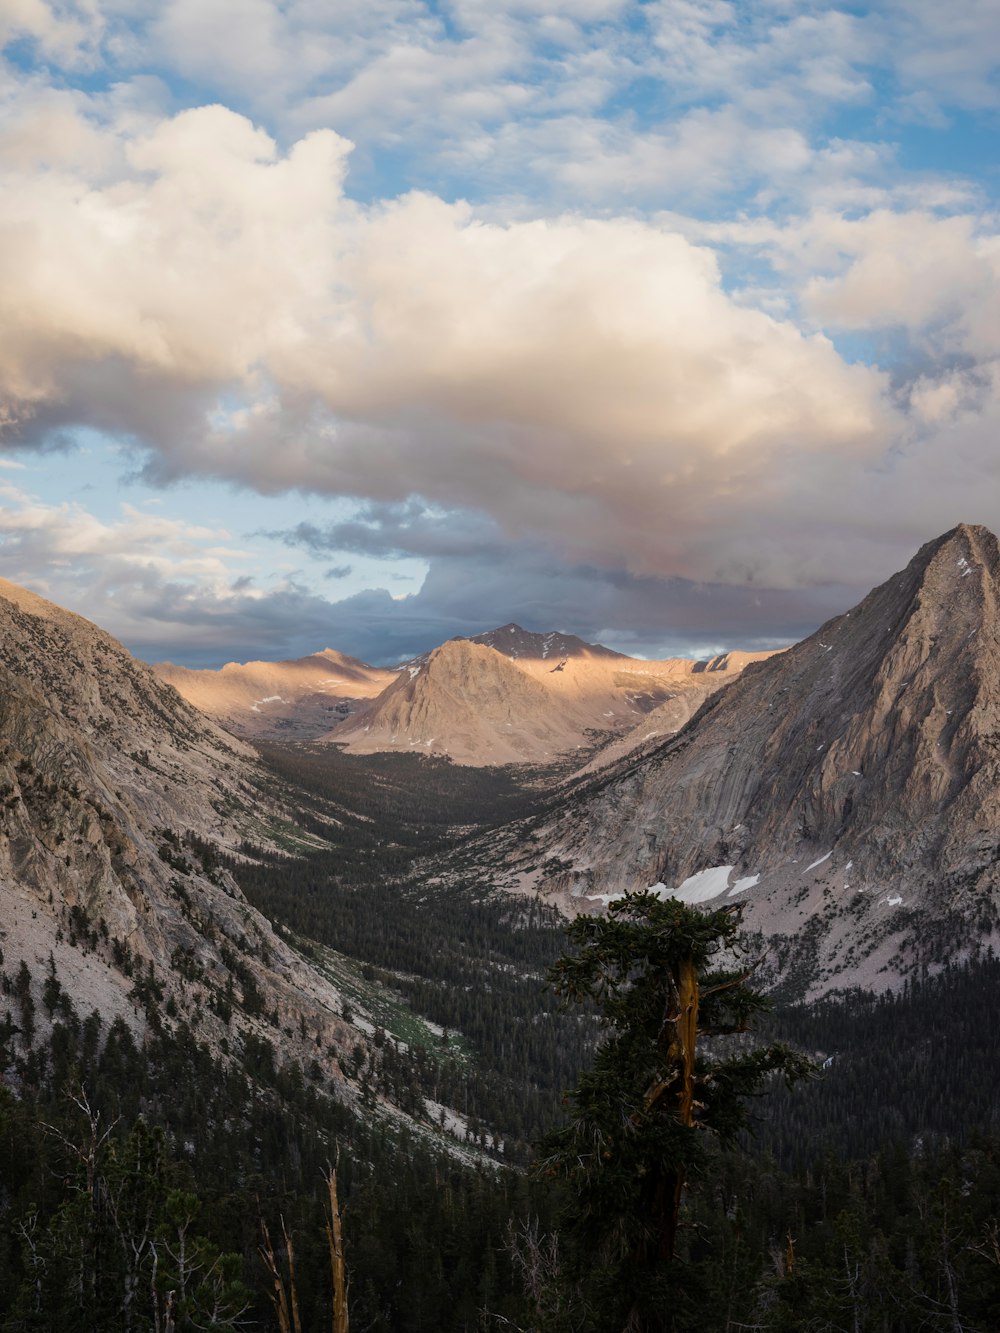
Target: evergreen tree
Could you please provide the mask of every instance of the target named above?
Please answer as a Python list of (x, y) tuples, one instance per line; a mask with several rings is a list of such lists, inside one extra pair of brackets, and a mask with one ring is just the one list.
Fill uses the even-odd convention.
[[(778, 1072), (790, 1083), (812, 1069), (809, 1061), (782, 1045), (756, 1045), (736, 1042), (765, 1002), (747, 983), (750, 973), (727, 966), (739, 953), (739, 913), (731, 907), (707, 913), (642, 891), (610, 903), (607, 917), (579, 917), (567, 930), (579, 952), (563, 956), (552, 969), (552, 987), (566, 1002), (596, 1002), (607, 1030), (592, 1067), (569, 1098), (569, 1121), (545, 1139), (539, 1171), (565, 1185), (564, 1233), (569, 1246), (567, 1279), (575, 1290), (575, 1306), (558, 1301), (559, 1322), (547, 1326), (613, 1333), (665, 1333), (699, 1326), (695, 1311), (707, 1298), (691, 1265), (680, 1266), (679, 1220), (687, 1184), (707, 1172), (714, 1143), (731, 1144), (748, 1119), (747, 1102)], [(724, 1057), (711, 1059), (698, 1050), (698, 1037), (730, 1037)]]

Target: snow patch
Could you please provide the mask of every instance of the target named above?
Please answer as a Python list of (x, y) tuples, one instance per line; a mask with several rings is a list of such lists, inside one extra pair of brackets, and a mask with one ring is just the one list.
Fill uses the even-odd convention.
[(804, 873), (806, 873), (822, 864), (826, 861), (829, 860), (832, 855), (832, 849), (831, 851), (822, 856), (806, 867)]
[[(685, 879), (680, 886), (669, 888), (661, 881), (649, 886), (647, 891), (664, 900), (672, 898), (685, 904), (692, 905), (708, 901), (721, 895), (728, 889), (731, 874), (735, 867), (731, 865), (706, 868)], [(727, 896), (745, 891), (760, 882), (760, 874), (738, 878)], [(592, 901), (600, 901), (604, 906), (625, 896), (622, 891), (609, 894), (592, 894), (587, 897)]]
[(707, 868), (685, 879), (681, 885), (669, 891), (663, 885), (653, 886), (653, 891), (658, 891), (661, 898), (671, 897), (683, 903), (691, 905), (707, 901), (720, 895), (727, 889), (733, 865)]

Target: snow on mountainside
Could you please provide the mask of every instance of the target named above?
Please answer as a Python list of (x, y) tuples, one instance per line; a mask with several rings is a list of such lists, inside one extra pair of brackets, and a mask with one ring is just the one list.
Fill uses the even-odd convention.
[(455, 639), (403, 666), (395, 683), (325, 737), (357, 753), (402, 750), (445, 755), (462, 764), (548, 763), (569, 757), (585, 762), (597, 746), (632, 730), (646, 714), (669, 701), (676, 729), (716, 690), (733, 679), (742, 665), (715, 658), (713, 664), (679, 659), (644, 662), (568, 635), (532, 633), (512, 624), (471, 639)]
[[(50, 962), (81, 1016), (97, 1008), (106, 1022), (117, 1016), (139, 1031), (146, 1021), (135, 992), (139, 982), (173, 1000), (176, 1014), (216, 1048), (237, 1029), (268, 1030), (270, 1022), (309, 1035), (301, 1054), (310, 1056), (347, 1041), (337, 992), (287, 948), (213, 857), (212, 846), (234, 849), (247, 835), (265, 844), (279, 811), (265, 789), (255, 752), (199, 714), (113, 639), (93, 625), (5, 581), (0, 581), (0, 943), (9, 974), (24, 960), (39, 986)], [(232, 1008), (232, 1029), (219, 1015)]]
[(352, 712), (358, 701), (375, 697), (397, 677), (394, 669), (373, 667), (329, 648), (300, 659), (272, 662), (229, 663), (218, 670), (197, 670), (166, 663), (155, 664), (153, 670), (193, 705), (235, 734), (246, 737), (305, 741), (319, 736)]
[(712, 892), (701, 900), (746, 902), (748, 924), (815, 954), (814, 983), (891, 980), (917, 958), (933, 961), (942, 954), (942, 932), (957, 931), (968, 947), (997, 936), (1000, 893), (1000, 547), (989, 530), (963, 525), (923, 547), (909, 566), (809, 638), (769, 661), (750, 665), (728, 689), (712, 696), (683, 732), (595, 777), (584, 778), (546, 817), (508, 833), (502, 847), (522, 889), (545, 887), (578, 909), (590, 910), (616, 892), (656, 885), (692, 890), (693, 877), (713, 869)]

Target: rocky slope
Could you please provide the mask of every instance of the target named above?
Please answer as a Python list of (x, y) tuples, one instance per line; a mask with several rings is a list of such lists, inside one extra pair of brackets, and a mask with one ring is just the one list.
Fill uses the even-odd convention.
[[(544, 886), (573, 907), (592, 909), (613, 893), (660, 884), (692, 901), (746, 901), (748, 925), (807, 944), (815, 957), (814, 984), (898, 977), (906, 959), (940, 958), (943, 933), (958, 931), (968, 947), (997, 935), (1000, 853), (1000, 554), (996, 538), (984, 528), (961, 526), (923, 547), (907, 568), (873, 591), (864, 601), (779, 657), (749, 666), (730, 688), (711, 697), (685, 729), (640, 758), (627, 758), (602, 776), (581, 781), (544, 820), (507, 838), (506, 855), (524, 888)], [(526, 835), (531, 839), (527, 856), (515, 847)]]
[(13, 585), (0, 581), (0, 948), (8, 977), (26, 963), (37, 991), (51, 968), (81, 1016), (96, 1008), (106, 1022), (119, 1016), (140, 1033), (155, 1010), (157, 1021), (186, 1021), (215, 1048), (239, 1031), (280, 1032), (286, 1053), (312, 1057), (349, 1041), (338, 993), (284, 944), (219, 865), (213, 848), (235, 848), (245, 836), (266, 843), (282, 813), (265, 795), (255, 753), (193, 710), (169, 687), (98, 628)]
[(676, 731), (713, 692), (734, 678), (753, 654), (733, 655), (703, 663), (682, 659), (644, 662), (568, 635), (531, 633), (512, 623), (470, 640), (456, 639), (405, 665), (393, 685), (324, 737), (360, 754), (397, 749), (445, 755), (462, 764), (550, 763), (568, 759), (585, 763), (595, 750), (613, 741), (622, 751), (642, 743), (646, 733), (633, 732), (640, 720), (654, 709), (665, 708), (657, 726)]
[(152, 668), (161, 679), (174, 687), (185, 700), (238, 736), (263, 739), (310, 740), (324, 733), (353, 712), (359, 701), (375, 697), (394, 681), (397, 673), (391, 669), (374, 667), (329, 648), (294, 661), (229, 663), (218, 670), (197, 670), (162, 662)]

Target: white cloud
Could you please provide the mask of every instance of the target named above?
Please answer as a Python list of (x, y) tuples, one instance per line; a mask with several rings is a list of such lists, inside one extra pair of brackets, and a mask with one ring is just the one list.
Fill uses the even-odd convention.
[[(970, 331), (982, 302), (996, 310), (998, 255), (994, 245), (982, 243), (976, 234), (976, 219), (970, 216), (942, 217), (915, 211), (900, 213), (880, 209), (861, 219), (825, 218), (822, 242), (846, 261), (841, 271), (831, 277), (812, 277), (805, 285), (804, 296), (808, 308), (827, 326), (859, 329), (897, 325), (913, 330), (959, 321)], [(998, 338), (993, 320), (994, 348)]]
[(49, 3), (45, 0), (6, 0), (0, 16), (0, 49), (12, 40), (28, 39), (33, 41), (44, 58), (64, 68), (71, 68), (90, 63), (103, 33), (102, 7), (97, 0), (83, 0)]
[(782, 503), (775, 476), (795, 478), (822, 457), (877, 457), (892, 422), (878, 373), (844, 363), (826, 339), (735, 301), (724, 292), (714, 255), (673, 232), (638, 220), (565, 217), (503, 224), (482, 222), (471, 208), (421, 193), (363, 210), (341, 194), (347, 144), (330, 131), (312, 134), (283, 154), (245, 119), (217, 105), (185, 112), (123, 142), (129, 170), (108, 184), (64, 168), (33, 176), (15, 163), (4, 173), (0, 238), (0, 387), (23, 416), (22, 433), (66, 421), (119, 428), (160, 451), (165, 469), (210, 472), (273, 490), (295, 487), (392, 499), (411, 493), (492, 512), (511, 534), (546, 531), (569, 552), (633, 568), (714, 577), (731, 563), (722, 537), (714, 555), (689, 543), (690, 528)]
[[(4, 441), (37, 442), (81, 422), (131, 438), (154, 474), (214, 474), (273, 492), (296, 487), (394, 502), (413, 494), (487, 515), (509, 538), (612, 569), (786, 585), (821, 583), (835, 564), (848, 582), (917, 536), (972, 514), (990, 484), (997, 358), (997, 227), (966, 182), (949, 174), (906, 174), (893, 117), (945, 124), (949, 108), (992, 106), (1000, 44), (987, 4), (960, 0), (953, 9), (900, 0), (861, 13), (810, 0), (744, 6), (717, 0), (462, 0), (436, 7), (414, 0), (326, 6), (307, 0), (246, 0), (238, 25), (226, 0), (111, 0), (76, 5), (10, 0), (0, 38), (33, 41), (41, 63), (33, 75), (15, 75), (0, 108), (0, 424)], [(381, 202), (358, 204), (345, 184), (350, 158), (352, 136), (369, 186), (389, 161), (434, 187)], [(253, 112), (259, 123), (216, 103), (169, 114), (181, 77)], [(93, 70), (104, 60), (102, 92), (67, 89), (45, 66)], [(856, 138), (827, 136), (836, 113), (872, 107)], [(892, 338), (892, 365), (849, 364), (827, 335), (875, 360)], [(485, 206), (451, 202), (462, 171)], [(899, 107), (874, 111), (886, 82), (900, 89)], [(847, 513), (857, 537), (845, 554), (836, 545)], [(667, 203), (676, 211), (654, 220), (630, 210)], [(741, 257), (725, 277), (718, 258)]]

